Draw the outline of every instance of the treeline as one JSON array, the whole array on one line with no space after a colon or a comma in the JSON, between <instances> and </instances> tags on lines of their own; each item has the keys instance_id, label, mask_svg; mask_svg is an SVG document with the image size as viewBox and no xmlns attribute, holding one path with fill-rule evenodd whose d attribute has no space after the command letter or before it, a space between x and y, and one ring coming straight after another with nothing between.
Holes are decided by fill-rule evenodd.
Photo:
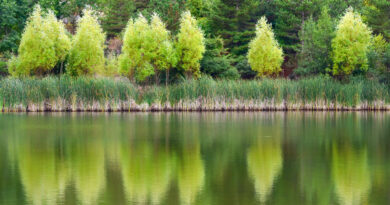
<instances>
[{"instance_id":1,"label":"treeline","mask_svg":"<svg viewBox=\"0 0 390 205\"><path fill-rule=\"evenodd\" d=\"M87 0L65 1L54 0L36 1L19 0L15 1L1 0L0 13L0 49L1 55L0 72L6 74L9 70L12 75L37 75L65 73L72 75L82 75L99 73L103 75L124 75L135 79L140 82L168 82L187 76L197 77L203 74L218 78L252 78L258 75L284 76L295 77L326 74L342 79L353 74L389 83L390 75L390 22L390 2L386 0L329 0L289 1L241 0L237 1L217 0L156 1L152 0ZM31 10L37 2L43 9ZM8 67L5 62L11 57ZM18 57L11 58L12 54Z\"/></svg>"}]
</instances>

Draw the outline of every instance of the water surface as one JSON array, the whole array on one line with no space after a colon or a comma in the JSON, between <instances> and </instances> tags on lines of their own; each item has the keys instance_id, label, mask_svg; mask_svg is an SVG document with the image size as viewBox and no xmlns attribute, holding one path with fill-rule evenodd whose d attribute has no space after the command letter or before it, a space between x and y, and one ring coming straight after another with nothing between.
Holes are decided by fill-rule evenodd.
<instances>
[{"instance_id":1,"label":"water surface","mask_svg":"<svg viewBox=\"0 0 390 205\"><path fill-rule=\"evenodd\" d=\"M0 204L12 205L32 204L36 205L55 204L84 204L88 205L101 204L200 204L204 205L249 204L390 204L390 113L379 113L287 112L253 113L140 113L112 114L102 113L0 114Z\"/></svg>"}]
</instances>

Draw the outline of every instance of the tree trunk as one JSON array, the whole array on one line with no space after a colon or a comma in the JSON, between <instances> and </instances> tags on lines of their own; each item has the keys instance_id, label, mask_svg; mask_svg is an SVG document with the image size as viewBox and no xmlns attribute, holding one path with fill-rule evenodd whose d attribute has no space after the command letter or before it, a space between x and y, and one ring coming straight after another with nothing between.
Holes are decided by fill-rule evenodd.
<instances>
[{"instance_id":1,"label":"tree trunk","mask_svg":"<svg viewBox=\"0 0 390 205\"><path fill-rule=\"evenodd\" d=\"M166 72L166 83L165 81L166 87L168 86L169 76L169 69L167 69Z\"/></svg>"}]
</instances>

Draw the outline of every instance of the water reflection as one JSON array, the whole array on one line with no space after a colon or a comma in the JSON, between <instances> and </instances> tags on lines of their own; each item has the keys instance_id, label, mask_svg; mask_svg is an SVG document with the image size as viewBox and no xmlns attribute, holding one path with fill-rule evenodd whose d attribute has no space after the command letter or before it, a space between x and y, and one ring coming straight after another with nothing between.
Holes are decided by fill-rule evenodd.
<instances>
[{"instance_id":1,"label":"water reflection","mask_svg":"<svg viewBox=\"0 0 390 205\"><path fill-rule=\"evenodd\" d=\"M123 182L126 195L129 201L144 204L148 202L155 204L160 204L166 193L169 187L174 169L175 168L174 159L166 149L146 142L141 142L128 145L123 145L121 148L121 161Z\"/></svg>"},{"instance_id":2,"label":"water reflection","mask_svg":"<svg viewBox=\"0 0 390 205\"><path fill-rule=\"evenodd\" d=\"M370 190L371 184L371 180L368 163L367 156L367 150L364 148L353 148L352 145L346 144L342 145L334 145L333 150L332 173L335 186L335 191L341 204L346 205L350 205L367 204L367 196Z\"/></svg>"},{"instance_id":3,"label":"water reflection","mask_svg":"<svg viewBox=\"0 0 390 205\"><path fill-rule=\"evenodd\" d=\"M39 143L39 139L33 137L29 138L28 137L23 139L18 139L17 150L17 162L21 180L27 198L33 205L50 204L57 204L63 201L65 189L70 179L70 174L69 165L66 160L64 155L60 153L56 153L55 145L53 140L50 140L45 143ZM39 145L39 148L35 147Z\"/></svg>"},{"instance_id":4,"label":"water reflection","mask_svg":"<svg viewBox=\"0 0 390 205\"><path fill-rule=\"evenodd\" d=\"M203 162L201 158L200 151L200 147L198 141L196 140L195 144L185 146L183 151L181 154L178 167L178 181L180 197L180 201L184 204L192 204L195 200L198 193L201 190L204 183L204 167Z\"/></svg>"},{"instance_id":5,"label":"water reflection","mask_svg":"<svg viewBox=\"0 0 390 205\"><path fill-rule=\"evenodd\" d=\"M277 136L263 136L258 138L257 142L249 149L247 156L247 160L248 168L250 175L254 180L256 192L258 194L260 202L265 203L272 190L274 183L281 171L283 163L281 146L280 143L280 138Z\"/></svg>"},{"instance_id":6,"label":"water reflection","mask_svg":"<svg viewBox=\"0 0 390 205\"><path fill-rule=\"evenodd\" d=\"M171 114L126 114L102 115L98 114L8 115L0 115L0 204L30 204L34 205L53 204L214 204L385 204L390 204L390 137L390 114L358 113L335 114L325 113L186 113L173 113Z\"/></svg>"},{"instance_id":7,"label":"water reflection","mask_svg":"<svg viewBox=\"0 0 390 205\"><path fill-rule=\"evenodd\" d=\"M71 160L72 172L78 199L83 205L87 205L96 204L102 191L105 187L106 183L105 162L104 153L104 146L102 140L98 138L93 138L89 140L83 141L86 139L82 137L78 137L72 146L73 147L67 147L67 149L73 149L71 154L72 154Z\"/></svg>"}]
</instances>

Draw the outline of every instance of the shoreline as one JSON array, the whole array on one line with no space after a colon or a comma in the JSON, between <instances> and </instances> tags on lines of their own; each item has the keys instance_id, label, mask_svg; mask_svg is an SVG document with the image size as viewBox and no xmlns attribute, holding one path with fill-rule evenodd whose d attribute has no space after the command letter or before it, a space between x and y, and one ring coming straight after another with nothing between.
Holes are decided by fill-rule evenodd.
<instances>
[{"instance_id":1,"label":"shoreline","mask_svg":"<svg viewBox=\"0 0 390 205\"><path fill-rule=\"evenodd\" d=\"M62 100L45 102L37 104L31 103L27 105L20 104L15 106L7 107L3 106L1 110L2 113L23 112L254 112L293 111L315 111L319 112L328 111L390 111L390 105L380 101L373 103L362 103L356 106L349 106L338 104L321 102L313 103L289 103L287 102L275 103L271 101L246 101L234 100L234 102L214 101L213 102L200 100L192 101L180 102L172 104L168 102L162 103L154 103L150 104L144 103L138 104L134 101L119 102L115 103L105 102L101 103L95 102L87 104L83 103L68 103Z\"/></svg>"}]
</instances>

